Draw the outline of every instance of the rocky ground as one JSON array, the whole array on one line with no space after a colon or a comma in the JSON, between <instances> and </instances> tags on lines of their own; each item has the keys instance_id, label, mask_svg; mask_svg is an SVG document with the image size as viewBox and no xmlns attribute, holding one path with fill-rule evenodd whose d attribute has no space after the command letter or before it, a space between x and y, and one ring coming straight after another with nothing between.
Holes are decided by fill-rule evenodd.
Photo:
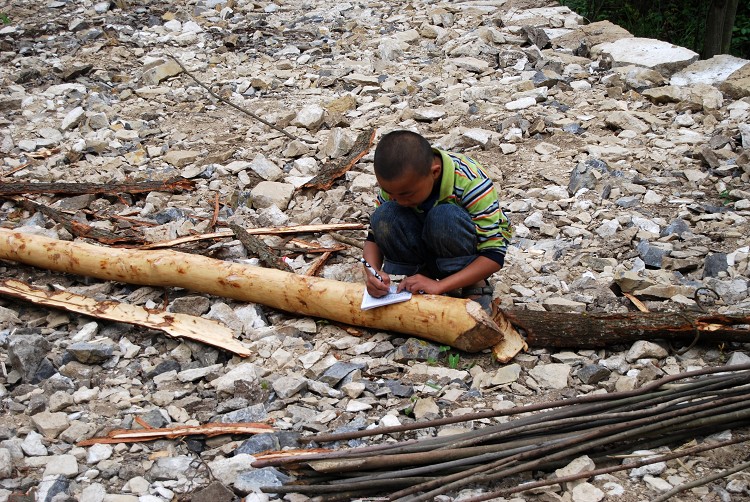
<instances>
[{"instance_id":1,"label":"rocky ground","mask_svg":"<svg viewBox=\"0 0 750 502\"><path fill-rule=\"evenodd\" d=\"M0 165L1 183L147 181L182 176L197 182L195 191L108 196L31 196L35 202L60 210L93 227L117 233L137 229L151 242L210 231L217 194L219 227L232 222L248 227L367 221L376 190L371 151L328 190L295 190L324 168L347 155L358 133L375 127L378 135L398 127L418 130L438 146L476 156L493 176L516 233L503 270L491 279L501 308L612 313L636 310L622 292L633 293L652 311L708 310L746 315L749 311L750 243L750 64L724 55L698 64L692 51L637 38L607 23L587 27L579 16L550 2L503 0L451 2L254 2L235 0L73 2L5 0L0 5L5 24L0 28ZM212 318L229 326L253 354L245 360L196 343L171 340L157 331L60 312L0 297L0 500L122 501L268 499L257 487L282 482L284 473L250 468L251 454L270 448L297 446L293 435L413 421L594 393L628 390L667 374L749 360L745 344L703 342L683 353L662 342L564 350L532 346L506 366L492 361L489 354L458 354L449 361L445 350L398 334L356 329L193 292L93 280L0 261L0 276L151 308L162 308ZM652 500L662 491L747 459L750 450L743 444L723 453L670 462L647 473L628 471L589 479L586 490L552 489L513 500ZM119 428L139 427L136 418L154 426L271 420L278 431L262 440L234 436L81 447L76 442ZM1 226L69 240L74 237L62 225L16 200L5 198L0 206ZM741 472L677 496L682 500L749 500L750 476ZM258 263L237 240L197 242L180 249L230 261ZM361 281L357 245L330 258L318 275L343 281ZM294 140L215 99L168 57L171 53L214 93L286 131ZM289 253L291 268L303 274L320 255ZM299 236L328 246L338 242L331 234ZM364 231L341 233L361 244ZM267 237L268 245L282 245L280 237ZM696 297L699 287L713 292Z\"/></svg>"}]
</instances>

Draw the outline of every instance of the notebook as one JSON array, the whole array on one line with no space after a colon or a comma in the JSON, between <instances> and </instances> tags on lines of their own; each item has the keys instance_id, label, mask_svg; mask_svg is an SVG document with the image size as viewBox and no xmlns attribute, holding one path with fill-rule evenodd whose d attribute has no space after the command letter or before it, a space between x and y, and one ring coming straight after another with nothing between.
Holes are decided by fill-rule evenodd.
<instances>
[{"instance_id":1,"label":"notebook","mask_svg":"<svg viewBox=\"0 0 750 502\"><path fill-rule=\"evenodd\" d=\"M392 284L390 287L390 293L380 298L376 298L370 295L365 288L361 308L362 310L366 310L396 303L407 301L412 298L412 293L407 291L403 291L399 293L396 293L397 285Z\"/></svg>"}]
</instances>

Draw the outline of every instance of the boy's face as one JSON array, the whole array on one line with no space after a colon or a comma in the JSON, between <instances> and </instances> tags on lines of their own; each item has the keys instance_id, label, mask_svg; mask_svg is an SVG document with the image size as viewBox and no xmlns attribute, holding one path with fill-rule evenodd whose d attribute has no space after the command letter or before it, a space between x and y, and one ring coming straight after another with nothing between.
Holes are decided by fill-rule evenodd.
<instances>
[{"instance_id":1,"label":"boy's face","mask_svg":"<svg viewBox=\"0 0 750 502\"><path fill-rule=\"evenodd\" d=\"M397 178L390 180L382 180L378 178L378 182L380 186L394 202L404 207L416 207L427 199L433 190L434 184L440 177L442 168L440 163L433 162L430 171L427 175L420 175L413 169L405 169L405 172Z\"/></svg>"}]
</instances>

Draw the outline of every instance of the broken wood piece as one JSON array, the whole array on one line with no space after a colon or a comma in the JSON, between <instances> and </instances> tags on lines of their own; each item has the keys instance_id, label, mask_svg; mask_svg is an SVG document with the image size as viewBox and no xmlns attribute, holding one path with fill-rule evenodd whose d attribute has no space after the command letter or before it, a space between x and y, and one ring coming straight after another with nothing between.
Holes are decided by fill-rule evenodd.
<instances>
[{"instance_id":1,"label":"broken wood piece","mask_svg":"<svg viewBox=\"0 0 750 502\"><path fill-rule=\"evenodd\" d=\"M121 248L110 248L79 242L62 241L0 228L0 258L58 271L135 284L158 286L174 286L268 306L294 313L332 320L348 324L404 333L431 340L469 352L475 352L495 346L505 335L491 317L475 301L438 295L416 295L409 301L369 310L360 309L364 288L363 283L348 283L224 261L170 250L147 251Z\"/></svg>"},{"instance_id":2,"label":"broken wood piece","mask_svg":"<svg viewBox=\"0 0 750 502\"><path fill-rule=\"evenodd\" d=\"M631 312L623 314L568 313L522 310L502 310L503 316L516 327L525 330L526 342L533 347L568 348L598 348L618 344L628 344L640 340L669 339L694 339L698 334L701 341L719 342L730 341L744 343L750 342L750 315L728 315L699 312Z\"/></svg>"},{"instance_id":3,"label":"broken wood piece","mask_svg":"<svg viewBox=\"0 0 750 502\"><path fill-rule=\"evenodd\" d=\"M315 242L310 242L297 238L292 238L286 244L296 246L296 249L291 249L294 251L298 250L299 252L306 253L321 253L342 251L346 249L346 245L340 244L330 247L325 247Z\"/></svg>"},{"instance_id":4,"label":"broken wood piece","mask_svg":"<svg viewBox=\"0 0 750 502\"><path fill-rule=\"evenodd\" d=\"M623 295L631 301L637 309L641 312L649 312L649 310L641 300L634 295L630 293L626 292L623 292Z\"/></svg>"},{"instance_id":5,"label":"broken wood piece","mask_svg":"<svg viewBox=\"0 0 750 502\"><path fill-rule=\"evenodd\" d=\"M177 177L162 181L131 182L117 183L38 183L34 182L4 183L0 186L0 195L49 194L79 195L84 194L109 194L113 195L123 193L143 193L155 191L164 192L179 192L185 190L192 190L196 184L193 180Z\"/></svg>"},{"instance_id":6,"label":"broken wood piece","mask_svg":"<svg viewBox=\"0 0 750 502\"><path fill-rule=\"evenodd\" d=\"M293 269L276 254L259 238L252 235L243 228L236 224L230 222L229 227L234 233L235 237L242 243L247 250L258 257L261 263L269 267L288 272L293 273Z\"/></svg>"},{"instance_id":7,"label":"broken wood piece","mask_svg":"<svg viewBox=\"0 0 750 502\"><path fill-rule=\"evenodd\" d=\"M78 442L76 446L90 446L96 444L103 444L125 443L157 440L166 438L170 439L192 435L201 435L210 437L227 434L258 434L274 432L273 427L267 424L259 423L211 423L197 426L180 426L169 428L120 429L110 431L106 437L91 438Z\"/></svg>"},{"instance_id":8,"label":"broken wood piece","mask_svg":"<svg viewBox=\"0 0 750 502\"><path fill-rule=\"evenodd\" d=\"M311 265L305 273L305 275L310 276L316 276L322 267L328 259L332 254L329 250L323 253L313 265Z\"/></svg>"},{"instance_id":9,"label":"broken wood piece","mask_svg":"<svg viewBox=\"0 0 750 502\"><path fill-rule=\"evenodd\" d=\"M348 171L362 158L366 155L373 143L376 131L374 128L369 130L361 132L358 136L349 154L336 164L324 166L319 174L314 178L300 187L300 189L313 188L321 190L328 190L338 178L342 176Z\"/></svg>"},{"instance_id":10,"label":"broken wood piece","mask_svg":"<svg viewBox=\"0 0 750 502\"><path fill-rule=\"evenodd\" d=\"M244 230L251 235L277 235L297 233L305 233L326 232L336 230L361 230L365 228L365 225L357 223L343 223L339 224L304 225L285 227L265 227L249 229ZM234 236L234 232L229 230L210 233L183 237L172 240L153 243L141 246L141 249L155 249L174 246L196 241Z\"/></svg>"},{"instance_id":11,"label":"broken wood piece","mask_svg":"<svg viewBox=\"0 0 750 502\"><path fill-rule=\"evenodd\" d=\"M132 230L126 230L124 235L120 235L101 228L94 227L77 220L73 217L47 205L37 203L28 199L21 197L9 197L13 200L19 203L28 210L33 212L38 211L57 223L61 225L74 236L84 238L95 240L104 244L139 243L143 242L143 236Z\"/></svg>"},{"instance_id":12,"label":"broken wood piece","mask_svg":"<svg viewBox=\"0 0 750 502\"><path fill-rule=\"evenodd\" d=\"M233 331L216 321L180 313L160 312L133 305L111 301L98 301L92 298L65 291L48 291L33 287L20 281L8 279L0 281L0 294L22 299L37 304L57 308L98 318L137 325L161 331L174 338L182 338L206 344L221 349L229 351L242 357L247 357L252 353L233 337Z\"/></svg>"},{"instance_id":13,"label":"broken wood piece","mask_svg":"<svg viewBox=\"0 0 750 502\"><path fill-rule=\"evenodd\" d=\"M501 314L497 306L497 303L493 302L493 319L500 329L504 336L502 341L492 347L492 353L495 360L503 364L510 362L518 353L527 351L528 347L527 343L506 317Z\"/></svg>"},{"instance_id":14,"label":"broken wood piece","mask_svg":"<svg viewBox=\"0 0 750 502\"><path fill-rule=\"evenodd\" d=\"M5 172L0 173L0 178L11 176L13 174L27 168L28 167L32 165L31 162L27 162L9 170Z\"/></svg>"}]
</instances>

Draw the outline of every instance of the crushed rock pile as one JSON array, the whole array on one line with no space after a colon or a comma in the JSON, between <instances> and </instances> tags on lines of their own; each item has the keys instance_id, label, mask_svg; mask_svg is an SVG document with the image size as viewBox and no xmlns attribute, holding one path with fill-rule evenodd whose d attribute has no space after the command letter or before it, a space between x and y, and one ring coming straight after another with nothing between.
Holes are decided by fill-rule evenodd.
<instances>
[{"instance_id":1,"label":"crushed rock pile","mask_svg":"<svg viewBox=\"0 0 750 502\"><path fill-rule=\"evenodd\" d=\"M196 183L191 191L65 196L38 193L30 198L95 228L115 233L137 230L149 243L213 231L213 222L251 227L367 222L377 190L370 151L327 190L304 189L303 185L349 154L358 135L375 127L378 136L399 127L417 130L437 146L475 156L492 176L516 233L503 270L491 279L499 307L543 311L624 313L635 309L623 292L639 297L650 311L709 311L747 315L750 300L750 63L724 54L702 62L691 50L637 37L607 22L586 25L580 16L551 2L502 0L443 2L264 2L240 0L29 2L14 0L2 7L10 22L0 28L0 183L115 183L186 178ZM628 390L667 375L709 366L748 362L747 344L699 344L683 352L654 339L604 349L556 350L533 346L502 367L483 354L447 358L448 349L393 333L357 329L194 292L90 280L0 261L0 276L107 300L206 317L226 324L253 355L245 360L195 342L172 340L153 330L70 314L0 297L0 502L11 499L107 501L269 500L259 487L288 482L290 473L250 467L254 453L299 446L295 438L315 432L362 429L587 394ZM585 490L559 486L512 500L645 500L723 467L698 456L685 464L670 462L652 470L594 477ZM227 436L81 447L76 443L117 429L271 420L275 432L250 437ZM71 241L75 237L65 226L11 196L0 199L0 226ZM748 500L750 479L741 473L686 492L703 500ZM318 275L346 282L361 282L360 249L350 244L327 262ZM229 261L258 264L237 239L195 242L183 250ZM303 275L320 256L296 251L285 262ZM341 234L301 235L326 247L341 243ZM365 231L343 232L345 240L363 242ZM275 128L232 108L218 97L256 115ZM284 246L283 237L267 236L268 246ZM745 458L749 450L741 445L728 457ZM302 501L308 497L291 494L283 500ZM716 431L721 437L748 431Z\"/></svg>"}]
</instances>

